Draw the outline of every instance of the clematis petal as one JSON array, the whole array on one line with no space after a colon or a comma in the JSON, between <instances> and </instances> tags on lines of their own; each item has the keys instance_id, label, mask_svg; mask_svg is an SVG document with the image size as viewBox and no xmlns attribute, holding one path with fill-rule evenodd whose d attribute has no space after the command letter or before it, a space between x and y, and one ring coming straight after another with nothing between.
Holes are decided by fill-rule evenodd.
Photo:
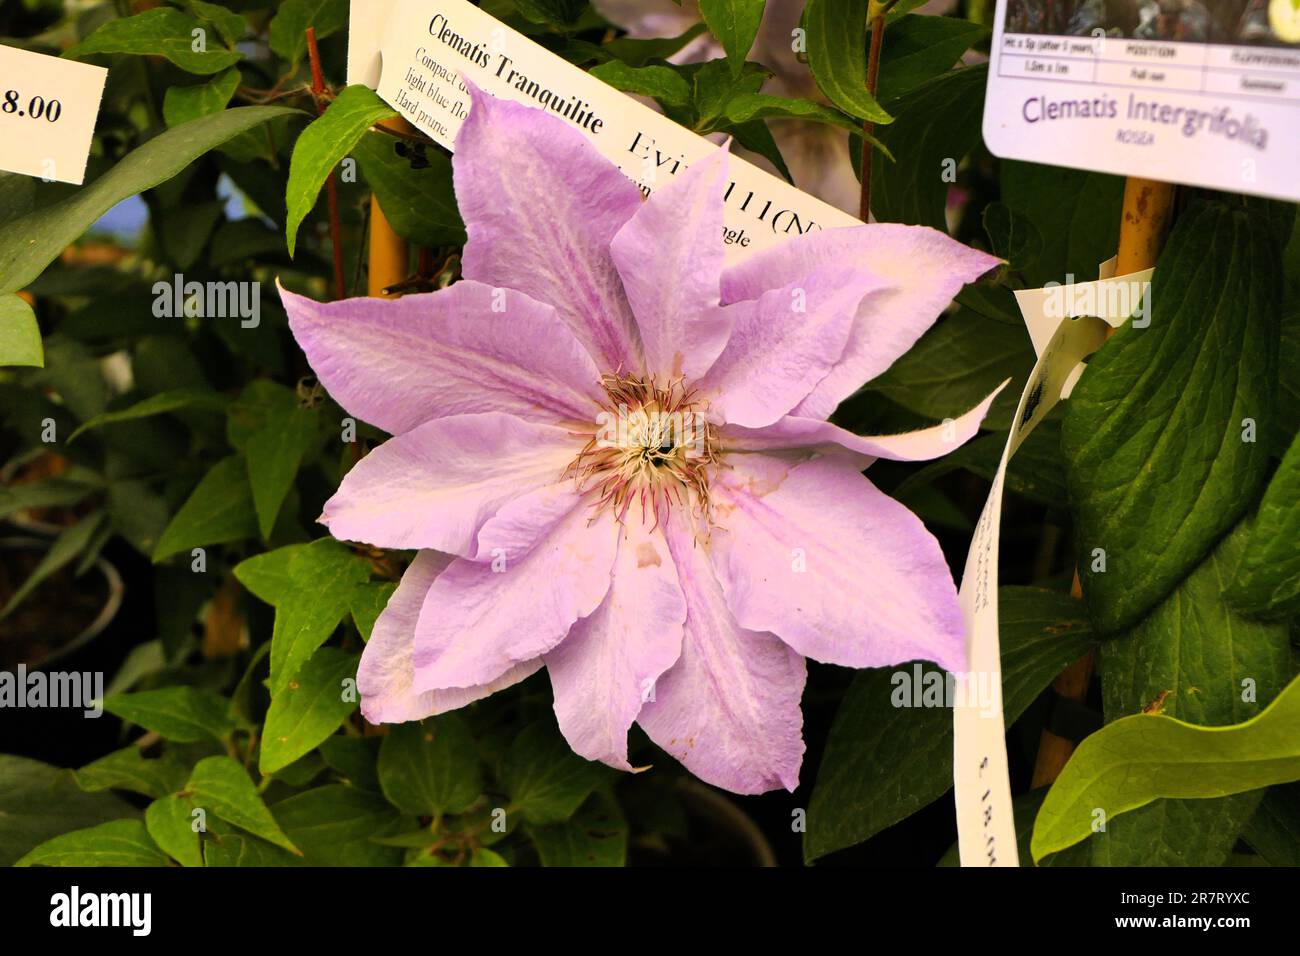
<instances>
[{"instance_id":1,"label":"clematis petal","mask_svg":"<svg viewBox=\"0 0 1300 956\"><path fill-rule=\"evenodd\" d=\"M755 299L816 269L836 265L856 265L888 280L889 286L861 302L849 344L833 368L791 412L799 418L827 419L840 402L866 382L881 374L920 338L962 288L1001 263L994 257L970 248L931 228L894 224L873 224L806 234L758 254L724 271L722 282L724 304Z\"/></svg>"},{"instance_id":2,"label":"clematis petal","mask_svg":"<svg viewBox=\"0 0 1300 956\"><path fill-rule=\"evenodd\" d=\"M727 343L736 314L720 307L720 278L723 265L723 193L727 183L727 150L721 147L654 192L613 239L611 251L636 319L645 351L645 371L664 380L684 376L692 382L708 370Z\"/></svg>"},{"instance_id":3,"label":"clematis petal","mask_svg":"<svg viewBox=\"0 0 1300 956\"><path fill-rule=\"evenodd\" d=\"M731 611L743 627L772 631L802 655L821 662L860 668L886 666L917 659L933 660L951 671L965 670L965 631L953 581L939 544L914 514L875 488L853 465L835 457L818 458L794 465L764 455L731 455L727 460L732 467L713 488L715 521L723 528L712 535L712 559Z\"/></svg>"},{"instance_id":4,"label":"clematis petal","mask_svg":"<svg viewBox=\"0 0 1300 956\"><path fill-rule=\"evenodd\" d=\"M726 425L720 431L723 448L731 452L806 450L830 454L846 452L860 457L859 469L879 458L901 461L921 461L934 459L954 451L975 436L993 401L1006 386L1005 382L978 405L956 418L934 426L909 432L888 435L866 436L853 433L831 423L791 415L783 417L770 425L755 429Z\"/></svg>"},{"instance_id":5,"label":"clematis petal","mask_svg":"<svg viewBox=\"0 0 1300 956\"><path fill-rule=\"evenodd\" d=\"M541 668L541 659L518 664L489 684L469 688L417 693L413 690L415 633L421 607L433 582L452 560L451 556L432 551L421 551L407 570L385 609L376 620L371 637L363 652L357 674L357 688L361 695L361 713L371 723L397 723L420 719L459 708L523 680Z\"/></svg>"},{"instance_id":6,"label":"clematis petal","mask_svg":"<svg viewBox=\"0 0 1300 956\"><path fill-rule=\"evenodd\" d=\"M478 560L455 559L428 591L418 622L415 656L416 692L478 686L494 681L515 666L543 655L564 640L576 620L594 612L608 593L617 544L617 527L608 509L593 521L588 503L576 490L574 481L565 481L527 494L505 505L478 533Z\"/></svg>"},{"instance_id":7,"label":"clematis petal","mask_svg":"<svg viewBox=\"0 0 1300 956\"><path fill-rule=\"evenodd\" d=\"M324 304L280 289L292 331L324 387L350 414L396 435L439 417L471 412L503 411L534 421L593 420L601 394L597 369L552 308L519 293L464 280L444 290L392 300L362 298Z\"/></svg>"},{"instance_id":8,"label":"clematis petal","mask_svg":"<svg viewBox=\"0 0 1300 956\"><path fill-rule=\"evenodd\" d=\"M507 501L557 480L579 449L579 440L563 429L495 412L436 419L392 438L368 454L349 471L336 494L326 503L321 519L334 537L393 549L428 548L468 557L475 555L478 530Z\"/></svg>"},{"instance_id":9,"label":"clematis petal","mask_svg":"<svg viewBox=\"0 0 1300 956\"><path fill-rule=\"evenodd\" d=\"M729 423L753 428L771 424L796 406L838 362L848 341L858 304L867 296L883 288L883 282L873 274L838 266L813 270L781 288L765 291L756 300L737 303L729 308L736 311L735 327L726 348L699 384L700 393L712 399L712 413Z\"/></svg>"},{"instance_id":10,"label":"clematis petal","mask_svg":"<svg viewBox=\"0 0 1300 956\"><path fill-rule=\"evenodd\" d=\"M565 641L544 656L554 693L554 705L560 728L574 751L587 759L602 761L618 769L632 770L627 758L627 734L658 678L680 658L683 626L687 613L675 566L662 533L652 531L633 510L620 528L618 551L609 592L593 614L576 622Z\"/></svg>"},{"instance_id":11,"label":"clematis petal","mask_svg":"<svg viewBox=\"0 0 1300 956\"><path fill-rule=\"evenodd\" d=\"M703 544L695 544L690 530L676 517L667 524L666 535L688 609L680 660L657 681L653 699L645 703L637 720L653 741L704 781L737 793L754 794L782 787L796 789L804 748L800 702L806 677L805 660L772 634L742 628L730 614Z\"/></svg>"},{"instance_id":12,"label":"clematis petal","mask_svg":"<svg viewBox=\"0 0 1300 956\"><path fill-rule=\"evenodd\" d=\"M463 275L491 286L514 288L555 307L561 318L604 371L641 367L641 350L633 316L609 251L611 239L641 206L641 191L567 122L546 112L495 98L470 84L471 112L459 132L453 166L455 192L469 237L463 254Z\"/></svg>"}]
</instances>

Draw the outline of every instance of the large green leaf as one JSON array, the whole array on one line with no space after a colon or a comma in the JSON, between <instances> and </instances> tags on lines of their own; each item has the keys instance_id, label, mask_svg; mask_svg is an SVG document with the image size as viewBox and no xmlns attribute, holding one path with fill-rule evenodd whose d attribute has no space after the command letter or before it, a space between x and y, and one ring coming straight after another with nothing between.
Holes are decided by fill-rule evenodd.
<instances>
[{"instance_id":1,"label":"large green leaf","mask_svg":"<svg viewBox=\"0 0 1300 956\"><path fill-rule=\"evenodd\" d=\"M163 532L154 551L153 560L159 562L179 553L195 548L235 541L256 536L259 531L245 464L241 456L233 455L222 460L206 474Z\"/></svg>"},{"instance_id":2,"label":"large green leaf","mask_svg":"<svg viewBox=\"0 0 1300 956\"><path fill-rule=\"evenodd\" d=\"M208 44L207 29L199 20L171 7L160 7L133 16L106 22L83 41L68 51L65 56L76 58L98 53L109 53L163 56L182 69L194 74L212 74L226 69L243 59L239 52Z\"/></svg>"},{"instance_id":3,"label":"large green leaf","mask_svg":"<svg viewBox=\"0 0 1300 956\"><path fill-rule=\"evenodd\" d=\"M269 38L272 50L295 66L307 50L306 29L313 26L318 41L342 29L346 25L349 9L348 0L283 0L277 6L277 12L270 25Z\"/></svg>"},{"instance_id":4,"label":"large green leaf","mask_svg":"<svg viewBox=\"0 0 1300 956\"><path fill-rule=\"evenodd\" d=\"M846 694L833 723L809 807L803 854L808 861L860 842L925 807L952 787L952 712L949 706L908 706L925 687L942 687L942 672L931 665L912 664L860 671ZM1004 716L1010 725L1062 669L1083 655L1091 645L1091 633L1080 602L1063 594L1035 588L1005 587L999 590Z\"/></svg>"},{"instance_id":5,"label":"large green leaf","mask_svg":"<svg viewBox=\"0 0 1300 956\"><path fill-rule=\"evenodd\" d=\"M692 98L692 87L682 74L672 67L657 65L634 67L616 59L592 68L590 73L617 89L630 93L651 97L663 105L671 107L687 107Z\"/></svg>"},{"instance_id":6,"label":"large green leaf","mask_svg":"<svg viewBox=\"0 0 1300 956\"><path fill-rule=\"evenodd\" d=\"M1300 779L1300 681L1298 677L1261 713L1247 721L1224 727L1201 727L1159 714L1140 714L1116 720L1082 742L1048 794L1037 817L1031 848L1035 859L1070 846L1091 835L1095 809L1103 809L1112 824L1117 816L1162 798L1193 799L1218 798Z\"/></svg>"},{"instance_id":7,"label":"large green leaf","mask_svg":"<svg viewBox=\"0 0 1300 956\"><path fill-rule=\"evenodd\" d=\"M427 167L416 169L409 160L396 153L397 142L391 137L378 132L362 136L353 152L386 217L397 233L411 242L426 248L463 245L466 239L464 226L455 201L450 160L443 153L431 150L426 155Z\"/></svg>"},{"instance_id":8,"label":"large green leaf","mask_svg":"<svg viewBox=\"0 0 1300 956\"><path fill-rule=\"evenodd\" d=\"M263 802L247 772L238 762L227 756L212 756L199 761L191 774L186 790L191 806L200 808L248 832L295 854L301 853L281 828Z\"/></svg>"},{"instance_id":9,"label":"large green leaf","mask_svg":"<svg viewBox=\"0 0 1300 956\"><path fill-rule=\"evenodd\" d=\"M378 770L381 786L390 803L406 812L421 815L436 815L462 812L482 793L482 780L479 759L472 735L460 717L454 714L445 714L422 721L396 725L385 738L380 751Z\"/></svg>"},{"instance_id":10,"label":"large green leaf","mask_svg":"<svg viewBox=\"0 0 1300 956\"><path fill-rule=\"evenodd\" d=\"M285 829L303 852L305 863L315 866L394 866L400 864L402 851L394 847L380 845L372 841L400 831L404 819L380 797L340 783L317 788L300 793L277 804L276 812Z\"/></svg>"},{"instance_id":11,"label":"large green leaf","mask_svg":"<svg viewBox=\"0 0 1300 956\"><path fill-rule=\"evenodd\" d=\"M1227 593L1228 601L1247 613L1278 615L1300 613L1300 506L1300 434L1294 440L1265 491L1249 539Z\"/></svg>"},{"instance_id":12,"label":"large green leaf","mask_svg":"<svg viewBox=\"0 0 1300 956\"><path fill-rule=\"evenodd\" d=\"M318 650L300 670L295 678L273 699L265 720L260 751L259 768L263 774L274 774L309 752L331 735L357 706L356 693L346 694L343 682L356 676L357 657L326 646Z\"/></svg>"},{"instance_id":13,"label":"large green leaf","mask_svg":"<svg viewBox=\"0 0 1300 956\"><path fill-rule=\"evenodd\" d=\"M946 203L952 179L944 175L950 163L953 170L980 141L980 122L987 69L985 65L953 71L926 82L899 99L893 107L899 118L891 125L875 132L896 162L876 152L872 157L872 211L880 221L927 225L946 232Z\"/></svg>"},{"instance_id":14,"label":"large green leaf","mask_svg":"<svg viewBox=\"0 0 1300 956\"><path fill-rule=\"evenodd\" d=\"M41 341L40 331L34 311L27 301L15 294L2 294L0 298L0 366L29 366L40 367L44 365L44 353Z\"/></svg>"},{"instance_id":15,"label":"large green leaf","mask_svg":"<svg viewBox=\"0 0 1300 956\"><path fill-rule=\"evenodd\" d=\"M921 15L905 15L889 24L883 39L878 79L877 97L881 103L887 103L952 67L966 51L989 35L988 28L957 17Z\"/></svg>"},{"instance_id":16,"label":"large green leaf","mask_svg":"<svg viewBox=\"0 0 1300 956\"><path fill-rule=\"evenodd\" d=\"M32 850L14 864L19 867L28 866L84 867L93 866L116 867L143 867L166 866L167 860L150 837L143 821L123 819L108 822L56 836Z\"/></svg>"},{"instance_id":17,"label":"large green leaf","mask_svg":"<svg viewBox=\"0 0 1300 956\"><path fill-rule=\"evenodd\" d=\"M75 771L76 783L86 792L97 792L109 789L120 789L156 798L178 792L183 786L188 776L188 767L178 758L169 752L158 758L146 758L138 747L132 745L109 754Z\"/></svg>"},{"instance_id":18,"label":"large green leaf","mask_svg":"<svg viewBox=\"0 0 1300 956\"><path fill-rule=\"evenodd\" d=\"M232 109L197 119L162 133L126 156L98 179L60 201L34 211L8 224L0 233L0 293L16 291L30 284L62 251L119 202L173 178L197 158L235 136L272 119L298 112L284 107L257 106Z\"/></svg>"},{"instance_id":19,"label":"large green leaf","mask_svg":"<svg viewBox=\"0 0 1300 956\"><path fill-rule=\"evenodd\" d=\"M1035 360L1031 343L1024 329L1008 325L963 308L943 318L885 372L870 382L866 387L925 417L940 420L958 415L980 403L1009 376L1013 383L996 399L984 424L993 429L1009 429L1019 395Z\"/></svg>"},{"instance_id":20,"label":"large green leaf","mask_svg":"<svg viewBox=\"0 0 1300 956\"><path fill-rule=\"evenodd\" d=\"M273 409L264 424L249 437L245 450L248 474L259 530L264 540L270 538L283 505L291 490L300 465L318 433L319 416L316 412L295 406Z\"/></svg>"},{"instance_id":21,"label":"large green leaf","mask_svg":"<svg viewBox=\"0 0 1300 956\"><path fill-rule=\"evenodd\" d=\"M203 863L198 832L193 828L192 811L188 801L176 795L168 795L154 801L146 809L144 817L146 828L154 843L183 866L202 867Z\"/></svg>"},{"instance_id":22,"label":"large green leaf","mask_svg":"<svg viewBox=\"0 0 1300 956\"><path fill-rule=\"evenodd\" d=\"M881 124L891 122L891 117L867 91L867 18L868 0L807 0L803 21L807 32L807 53L810 66L818 85L834 105L853 116Z\"/></svg>"},{"instance_id":23,"label":"large green leaf","mask_svg":"<svg viewBox=\"0 0 1300 956\"><path fill-rule=\"evenodd\" d=\"M515 738L506 754L501 771L501 782L513 804L530 823L543 824L563 821L572 816L600 782L603 776L601 766L575 755L555 727L552 720L533 723Z\"/></svg>"},{"instance_id":24,"label":"large green leaf","mask_svg":"<svg viewBox=\"0 0 1300 956\"><path fill-rule=\"evenodd\" d=\"M530 827L528 832L536 847L542 864L549 867L619 867L625 865L628 835L628 827L618 802L604 790L594 793L569 821L548 825Z\"/></svg>"},{"instance_id":25,"label":"large green leaf","mask_svg":"<svg viewBox=\"0 0 1300 956\"><path fill-rule=\"evenodd\" d=\"M1100 663L1105 711L1108 721L1136 714L1159 699L1163 714L1201 725L1235 724L1254 716L1277 695L1291 675L1288 637L1284 626L1242 618L1224 603L1222 589L1244 546L1245 530L1240 528L1226 538L1178 588L1130 632L1101 646ZM1159 801L1108 823L1108 829L1092 839L1093 860L1104 865L1224 865L1237 836L1254 811L1259 794L1244 794L1220 800Z\"/></svg>"},{"instance_id":26,"label":"large green leaf","mask_svg":"<svg viewBox=\"0 0 1300 956\"><path fill-rule=\"evenodd\" d=\"M1149 328L1126 324L1094 356L1069 401L1061 437L1079 553L1078 566L1091 613L1103 632L1111 633L1133 625L1178 585L1218 540L1245 514L1267 477L1271 459L1265 441L1244 441L1243 420L1267 421L1275 393L1279 287L1278 254L1265 230L1243 209L1205 201L1186 210L1177 223L1151 283Z\"/></svg>"},{"instance_id":27,"label":"large green leaf","mask_svg":"<svg viewBox=\"0 0 1300 956\"><path fill-rule=\"evenodd\" d=\"M156 732L166 739L181 743L190 743L204 740L223 741L233 728L226 700L216 693L200 688L185 686L170 687L108 697L104 702L104 709L126 721Z\"/></svg>"},{"instance_id":28,"label":"large green leaf","mask_svg":"<svg viewBox=\"0 0 1300 956\"><path fill-rule=\"evenodd\" d=\"M753 45L764 13L767 0L699 0L700 13L709 29L723 46L729 64L736 73L742 69L750 49Z\"/></svg>"},{"instance_id":29,"label":"large green leaf","mask_svg":"<svg viewBox=\"0 0 1300 956\"><path fill-rule=\"evenodd\" d=\"M350 86L341 92L322 115L303 131L294 146L286 192L288 215L286 234L290 255L294 254L299 227L314 206L320 190L332 170L357 144L372 125L397 115L375 92L363 86Z\"/></svg>"},{"instance_id":30,"label":"large green leaf","mask_svg":"<svg viewBox=\"0 0 1300 956\"><path fill-rule=\"evenodd\" d=\"M216 113L226 108L239 85L241 77L237 69L232 68L205 83L188 86L173 86L168 88L164 98L163 111L164 119L169 127L174 127L200 117Z\"/></svg>"},{"instance_id":31,"label":"large green leaf","mask_svg":"<svg viewBox=\"0 0 1300 956\"><path fill-rule=\"evenodd\" d=\"M137 815L137 809L108 793L83 793L77 787L70 772L24 757L0 755L0 866L8 867L39 844L60 834L112 820Z\"/></svg>"},{"instance_id":32,"label":"large green leaf","mask_svg":"<svg viewBox=\"0 0 1300 956\"><path fill-rule=\"evenodd\" d=\"M1002 200L1013 212L1021 214L1036 227L1043 243L1036 260L1024 270L1025 281L1033 286L1042 286L1049 282L1065 282L1071 274L1075 283L1097 279L1099 264L1114 255L1117 244L1124 180L1120 177L1008 160L1002 162Z\"/></svg>"}]
</instances>

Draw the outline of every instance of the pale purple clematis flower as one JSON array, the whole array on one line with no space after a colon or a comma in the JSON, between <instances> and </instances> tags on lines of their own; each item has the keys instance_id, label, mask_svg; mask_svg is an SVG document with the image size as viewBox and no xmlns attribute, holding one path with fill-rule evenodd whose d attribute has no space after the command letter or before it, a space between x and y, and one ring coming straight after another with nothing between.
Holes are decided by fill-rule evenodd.
<instances>
[{"instance_id":1,"label":"pale purple clematis flower","mask_svg":"<svg viewBox=\"0 0 1300 956\"><path fill-rule=\"evenodd\" d=\"M917 518L862 477L861 469L874 458L924 460L951 450L974 434L990 402L941 427L886 437L859 437L824 420L841 401L907 351L964 284L997 262L926 228L884 224L809 234L725 269L721 242L728 156L722 148L643 200L639 190L562 119L476 91L454 158L455 189L468 232L461 281L433 294L321 304L284 291L291 328L324 386L349 413L394 435L353 467L321 517L336 538L420 552L376 625L357 674L364 715L373 722L402 722L457 708L548 668L560 727L577 754L628 770L627 733L634 722L703 780L742 794L796 786L803 749L800 702L807 658L855 668L926 659L961 670L966 644L954 586L939 546Z\"/></svg>"}]
</instances>

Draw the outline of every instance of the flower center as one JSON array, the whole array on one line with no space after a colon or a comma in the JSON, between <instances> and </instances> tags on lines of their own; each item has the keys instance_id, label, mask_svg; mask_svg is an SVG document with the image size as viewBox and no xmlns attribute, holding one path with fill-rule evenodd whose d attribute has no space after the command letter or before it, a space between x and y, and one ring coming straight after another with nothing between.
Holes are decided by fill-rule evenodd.
<instances>
[{"instance_id":1,"label":"flower center","mask_svg":"<svg viewBox=\"0 0 1300 956\"><path fill-rule=\"evenodd\" d=\"M601 384L608 397L604 410L597 416L595 434L565 471L576 476L580 488L593 493L596 513L611 506L620 521L634 502L639 503L643 518L652 514L656 528L675 504L690 507L695 514L707 514L709 507L709 474L718 461L716 431L705 418L702 405L679 377L660 387L653 378L645 379L613 373L602 376Z\"/></svg>"}]
</instances>

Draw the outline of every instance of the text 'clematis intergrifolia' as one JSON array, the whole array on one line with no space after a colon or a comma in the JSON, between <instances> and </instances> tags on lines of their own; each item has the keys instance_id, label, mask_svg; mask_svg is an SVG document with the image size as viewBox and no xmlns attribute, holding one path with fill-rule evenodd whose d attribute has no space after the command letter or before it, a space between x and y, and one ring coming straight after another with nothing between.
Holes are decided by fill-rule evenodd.
<instances>
[{"instance_id":1,"label":"text 'clematis intergrifolia'","mask_svg":"<svg viewBox=\"0 0 1300 956\"><path fill-rule=\"evenodd\" d=\"M955 671L965 668L965 636L953 581L937 542L912 513L876 489L860 472L872 459L922 460L950 451L975 433L992 397L952 423L908 434L864 438L825 421L838 404L910 348L961 287L998 263L930 229L893 225L864 226L799 236L725 269L722 237L728 156L722 148L643 199L641 191L562 119L476 91L453 158L455 188L468 233L461 281L432 294L322 304L284 292L291 328L322 383L348 412L394 435L353 467L321 518L336 538L419 552L375 626L357 675L364 715L373 722L404 722L457 708L548 669L560 728L577 754L628 770L627 735L633 722L699 778L740 794L796 787L803 752L801 703L806 659L868 668L927 658Z\"/></svg>"}]
</instances>

